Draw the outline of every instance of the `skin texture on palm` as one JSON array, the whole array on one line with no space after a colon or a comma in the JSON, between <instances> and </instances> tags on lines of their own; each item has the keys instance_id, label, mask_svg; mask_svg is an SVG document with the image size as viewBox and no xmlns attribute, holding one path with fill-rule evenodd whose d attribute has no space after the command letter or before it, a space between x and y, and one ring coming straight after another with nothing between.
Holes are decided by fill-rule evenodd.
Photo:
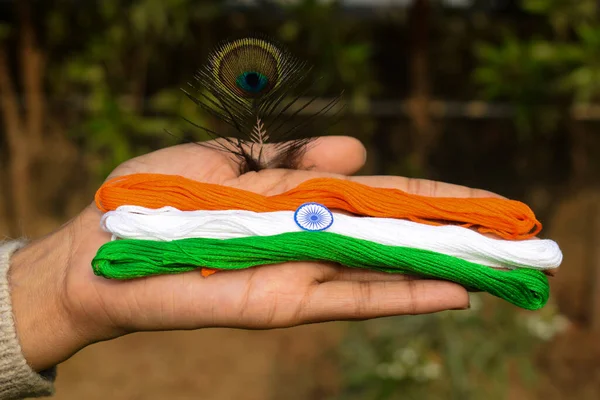
<instances>
[{"instance_id":1,"label":"skin texture on palm","mask_svg":"<svg viewBox=\"0 0 600 400\"><path fill-rule=\"evenodd\" d=\"M191 329L218 327L265 329L336 320L358 320L395 315L428 313L451 309L463 309L469 306L468 292L455 283L351 269L327 263L301 262L263 266L239 271L224 271L206 278L197 272L151 277L127 281L108 280L94 275L90 263L100 246L110 240L110 235L99 228L101 213L93 204L54 233L35 241L14 255L10 275L13 305L19 338L26 358L34 369L41 370L60 363L87 345L137 331ZM412 193L429 196L462 197L487 197L496 195L484 191L431 181L385 176L350 176L363 167L367 153L361 143L349 137L327 137L318 139L305 154L301 164L308 170L266 170L239 175L238 166L226 153L193 144L174 146L127 161L116 169L108 178L137 173L155 173L181 175L196 180L230 186L268 195L282 193L311 178L330 177L353 180L372 186L397 188Z\"/></svg>"}]
</instances>

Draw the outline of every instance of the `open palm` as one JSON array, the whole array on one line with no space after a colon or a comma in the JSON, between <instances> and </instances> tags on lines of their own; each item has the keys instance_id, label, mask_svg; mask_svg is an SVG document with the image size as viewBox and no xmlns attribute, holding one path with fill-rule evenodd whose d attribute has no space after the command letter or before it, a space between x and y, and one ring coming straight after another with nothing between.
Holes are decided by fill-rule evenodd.
<instances>
[{"instance_id":1,"label":"open palm","mask_svg":"<svg viewBox=\"0 0 600 400\"><path fill-rule=\"evenodd\" d=\"M18 282L19 273L34 273L56 277L61 307L78 339L77 344L64 345L68 348L38 363L42 367L58 358L66 358L78 349L96 341L110 339L130 332L150 330L193 329L205 327L227 327L263 329L334 320L355 320L394 315L427 313L450 309L468 308L468 295L465 289L454 283L353 269L329 263L301 262L270 265L235 271L223 271L204 279L199 271L170 275L156 276L126 281L110 280L95 276L90 263L100 246L110 240L110 235L100 229L101 212L92 204L55 235L56 247L68 242L68 252L51 272L16 270L14 279ZM171 147L130 160L115 169L111 177L140 173L176 174L200 181L231 186L267 195L282 193L311 178L327 176L354 180L373 186L398 188L409 192L433 196L471 197L489 195L485 192L448 184L397 177L375 176L350 177L365 163L365 149L357 140L346 137L328 137L319 139L305 154L302 163L306 170L267 170L239 175L236 164L225 153L192 144Z\"/></svg>"}]
</instances>

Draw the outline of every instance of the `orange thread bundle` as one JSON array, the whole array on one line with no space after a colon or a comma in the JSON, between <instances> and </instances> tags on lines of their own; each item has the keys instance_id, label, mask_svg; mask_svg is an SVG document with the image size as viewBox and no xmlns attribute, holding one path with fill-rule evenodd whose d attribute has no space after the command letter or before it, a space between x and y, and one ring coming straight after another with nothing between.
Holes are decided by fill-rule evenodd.
<instances>
[{"instance_id":1,"label":"orange thread bundle","mask_svg":"<svg viewBox=\"0 0 600 400\"><path fill-rule=\"evenodd\" d=\"M533 237L541 231L542 226L528 206L518 201L495 198L439 198L413 195L397 189L372 187L348 180L328 178L317 178L306 181L290 191L278 195L268 196L221 185L198 182L181 176L156 174L136 174L110 179L96 192L95 201L99 209L105 212L123 205L134 205L152 208L171 206L183 211L200 210L228 210L233 209L265 212L287 210L292 211L302 204L308 202L318 202L331 209L337 209L363 216L406 219L416 222L434 225L455 224L476 229L482 233L492 233L506 239L521 240Z\"/></svg>"}]
</instances>

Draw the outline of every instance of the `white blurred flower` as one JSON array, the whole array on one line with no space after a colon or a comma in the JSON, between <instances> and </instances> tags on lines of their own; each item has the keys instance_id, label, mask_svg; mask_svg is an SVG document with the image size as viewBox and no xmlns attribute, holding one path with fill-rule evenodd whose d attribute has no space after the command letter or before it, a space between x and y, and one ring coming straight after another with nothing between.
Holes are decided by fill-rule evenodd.
<instances>
[{"instance_id":1,"label":"white blurred flower","mask_svg":"<svg viewBox=\"0 0 600 400\"><path fill-rule=\"evenodd\" d=\"M430 361L422 367L422 371L424 376L429 380L433 380L438 379L441 375L442 369L440 364L439 363Z\"/></svg>"},{"instance_id":2,"label":"white blurred flower","mask_svg":"<svg viewBox=\"0 0 600 400\"><path fill-rule=\"evenodd\" d=\"M401 364L399 363L394 363L389 365L388 370L388 375L392 378L399 380L405 378L407 374L406 368Z\"/></svg>"},{"instance_id":3,"label":"white blurred flower","mask_svg":"<svg viewBox=\"0 0 600 400\"><path fill-rule=\"evenodd\" d=\"M412 367L417 363L418 359L418 354L414 349L410 348L402 348L404 349L399 349L395 352L394 357L395 359L400 361L407 366Z\"/></svg>"},{"instance_id":4,"label":"white blurred flower","mask_svg":"<svg viewBox=\"0 0 600 400\"><path fill-rule=\"evenodd\" d=\"M412 378L421 383L437 379L441 376L441 366L437 363L433 362L429 362L424 365L414 369L411 374Z\"/></svg>"},{"instance_id":5,"label":"white blurred flower","mask_svg":"<svg viewBox=\"0 0 600 400\"><path fill-rule=\"evenodd\" d=\"M564 316L559 314L554 317L553 322L553 326L556 333L560 333L565 331L570 325L571 324L569 320Z\"/></svg>"},{"instance_id":6,"label":"white blurred flower","mask_svg":"<svg viewBox=\"0 0 600 400\"><path fill-rule=\"evenodd\" d=\"M525 323L526 328L533 336L546 341L551 339L556 335L566 329L570 324L567 318L559 314L554 316L549 320L544 319L542 315L537 313L526 318Z\"/></svg>"},{"instance_id":7,"label":"white blurred flower","mask_svg":"<svg viewBox=\"0 0 600 400\"><path fill-rule=\"evenodd\" d=\"M532 316L527 321L527 327L530 333L538 338L543 340L547 340L552 337L552 333L550 325L541 320L538 316Z\"/></svg>"}]
</instances>

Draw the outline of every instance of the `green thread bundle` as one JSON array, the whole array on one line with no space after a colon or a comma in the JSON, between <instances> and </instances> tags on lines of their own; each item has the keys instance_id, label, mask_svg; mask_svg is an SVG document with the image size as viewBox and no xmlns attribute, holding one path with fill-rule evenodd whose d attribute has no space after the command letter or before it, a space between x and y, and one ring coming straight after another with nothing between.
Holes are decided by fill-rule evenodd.
<instances>
[{"instance_id":1,"label":"green thread bundle","mask_svg":"<svg viewBox=\"0 0 600 400\"><path fill-rule=\"evenodd\" d=\"M189 271L204 267L226 270L234 270L269 264L294 261L331 261L350 267L368 269L391 273L413 274L429 278L452 281L468 288L487 292L527 310L537 310L545 305L549 297L549 284L544 272L528 269L519 269L503 271L435 252L405 247L389 246L327 232L311 232L303 231L270 236L254 236L222 240L218 239L194 238L165 242L142 240L117 240L102 245L92 263L94 274L113 279L129 279L161 274L171 274Z\"/></svg>"}]
</instances>

